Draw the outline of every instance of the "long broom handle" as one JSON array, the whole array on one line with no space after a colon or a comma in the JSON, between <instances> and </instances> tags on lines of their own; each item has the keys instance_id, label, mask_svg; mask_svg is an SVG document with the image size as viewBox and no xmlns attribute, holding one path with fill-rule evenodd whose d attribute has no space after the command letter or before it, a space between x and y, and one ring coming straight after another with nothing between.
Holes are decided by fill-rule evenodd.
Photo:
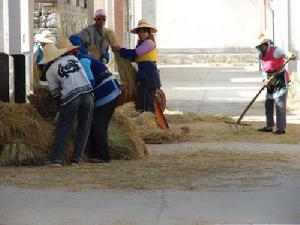
<instances>
[{"instance_id":1,"label":"long broom handle","mask_svg":"<svg viewBox=\"0 0 300 225\"><path fill-rule=\"evenodd\" d=\"M268 86L268 84L272 81L282 68L284 68L287 63L291 60L291 57L287 59L283 65L279 70L278 72L274 72L273 74L268 80L266 84L264 84L258 92L250 102L244 110L237 121L237 124L241 124L240 123L246 113L253 104L257 98L264 89L264 88Z\"/></svg>"}]
</instances>

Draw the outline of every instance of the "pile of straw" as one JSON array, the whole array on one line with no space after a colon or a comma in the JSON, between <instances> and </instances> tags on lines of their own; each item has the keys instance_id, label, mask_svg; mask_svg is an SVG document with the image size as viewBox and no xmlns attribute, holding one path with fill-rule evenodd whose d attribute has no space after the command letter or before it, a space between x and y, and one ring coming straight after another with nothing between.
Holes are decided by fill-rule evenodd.
<instances>
[{"instance_id":1,"label":"pile of straw","mask_svg":"<svg viewBox=\"0 0 300 225\"><path fill-rule=\"evenodd\" d=\"M54 127L48 122L44 120L33 106L29 104L0 103L0 144L1 148L0 157L0 165L41 165L48 159L53 139L53 135Z\"/></svg>"},{"instance_id":2,"label":"pile of straw","mask_svg":"<svg viewBox=\"0 0 300 225\"><path fill-rule=\"evenodd\" d=\"M121 57L118 53L114 53L115 58L117 65L121 81L124 87L124 91L126 96L132 96L136 94L137 93L136 89L135 78L136 70L129 60L126 59ZM107 42L108 42L110 46L114 46L118 45L118 43L114 33L112 30L106 29L104 33L105 38Z\"/></svg>"},{"instance_id":3,"label":"pile of straw","mask_svg":"<svg viewBox=\"0 0 300 225\"><path fill-rule=\"evenodd\" d=\"M53 100L48 89L48 87L38 86L34 88L34 94L28 96L29 102L30 100L31 105L33 105L42 117L46 120L53 120L58 110L58 102L55 100Z\"/></svg>"},{"instance_id":4,"label":"pile of straw","mask_svg":"<svg viewBox=\"0 0 300 225\"><path fill-rule=\"evenodd\" d=\"M119 107L118 106L118 110L128 117L132 122L136 128L139 136L143 139L145 143L151 144L155 144L172 143L182 141L185 135L189 131L188 127L180 128L161 129L157 124L153 113L147 112L140 113L134 110L134 106L133 103L128 103L124 105Z\"/></svg>"},{"instance_id":5,"label":"pile of straw","mask_svg":"<svg viewBox=\"0 0 300 225\"><path fill-rule=\"evenodd\" d=\"M126 116L117 110L116 110L109 125L108 135L109 139L109 144L111 148L111 153L113 158L118 159L139 159L143 158L148 155L148 151L142 139L140 138L134 125Z\"/></svg>"}]
</instances>

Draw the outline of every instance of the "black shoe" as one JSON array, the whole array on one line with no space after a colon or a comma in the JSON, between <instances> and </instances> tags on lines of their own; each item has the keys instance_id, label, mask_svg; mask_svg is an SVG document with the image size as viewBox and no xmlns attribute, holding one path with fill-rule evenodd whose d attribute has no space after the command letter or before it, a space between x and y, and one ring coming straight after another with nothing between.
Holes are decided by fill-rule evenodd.
<instances>
[{"instance_id":1,"label":"black shoe","mask_svg":"<svg viewBox=\"0 0 300 225\"><path fill-rule=\"evenodd\" d=\"M264 128L259 128L258 131L263 132L273 132L273 128L267 127L262 127Z\"/></svg>"},{"instance_id":2,"label":"black shoe","mask_svg":"<svg viewBox=\"0 0 300 225\"><path fill-rule=\"evenodd\" d=\"M104 161L100 159L96 158L90 158L89 161L91 163L103 163Z\"/></svg>"},{"instance_id":3,"label":"black shoe","mask_svg":"<svg viewBox=\"0 0 300 225\"><path fill-rule=\"evenodd\" d=\"M285 134L285 130L282 130L278 129L273 133L278 135Z\"/></svg>"},{"instance_id":4,"label":"black shoe","mask_svg":"<svg viewBox=\"0 0 300 225\"><path fill-rule=\"evenodd\" d=\"M110 159L102 159L96 158L92 158L88 160L90 161L88 162L93 163L109 163L110 161Z\"/></svg>"},{"instance_id":5,"label":"black shoe","mask_svg":"<svg viewBox=\"0 0 300 225\"><path fill-rule=\"evenodd\" d=\"M75 160L72 160L71 165L71 166L75 167L79 167L79 161Z\"/></svg>"},{"instance_id":6,"label":"black shoe","mask_svg":"<svg viewBox=\"0 0 300 225\"><path fill-rule=\"evenodd\" d=\"M46 161L46 166L51 167L62 167L62 163L61 162L53 161L48 161L47 163Z\"/></svg>"}]
</instances>

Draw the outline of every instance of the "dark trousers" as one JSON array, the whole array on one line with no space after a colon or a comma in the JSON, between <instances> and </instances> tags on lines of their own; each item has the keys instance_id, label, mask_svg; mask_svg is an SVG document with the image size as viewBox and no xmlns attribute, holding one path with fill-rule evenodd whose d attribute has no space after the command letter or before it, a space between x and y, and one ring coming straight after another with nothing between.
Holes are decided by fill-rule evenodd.
<instances>
[{"instance_id":1,"label":"dark trousers","mask_svg":"<svg viewBox=\"0 0 300 225\"><path fill-rule=\"evenodd\" d=\"M90 136L90 146L89 144L90 152L90 157L109 161L110 159L108 144L108 136L107 132L109 123L117 105L118 99L119 98L117 98L112 101L102 106L100 106L94 109L94 114L91 127Z\"/></svg>"},{"instance_id":2,"label":"dark trousers","mask_svg":"<svg viewBox=\"0 0 300 225\"><path fill-rule=\"evenodd\" d=\"M55 131L55 135L52 153L50 160L54 162L58 162L62 163L66 149L69 138L75 121L78 120L78 127L77 127L75 143L72 160L79 162L85 149L89 134L94 105L94 97L90 94L84 94L79 96L75 99L66 105L61 107L57 126Z\"/></svg>"},{"instance_id":3,"label":"dark trousers","mask_svg":"<svg viewBox=\"0 0 300 225\"><path fill-rule=\"evenodd\" d=\"M277 98L270 100L272 99L266 99L265 104L265 111L267 123L267 127L273 127L274 125L274 106L275 104L276 114L276 121L277 129L281 130L285 130L286 128L286 106L287 96L288 94L287 93Z\"/></svg>"},{"instance_id":4,"label":"dark trousers","mask_svg":"<svg viewBox=\"0 0 300 225\"><path fill-rule=\"evenodd\" d=\"M146 81L145 81L142 80L137 82L138 102L138 109L146 112L154 112L154 106L153 101L155 92L155 88L147 88Z\"/></svg>"}]
</instances>

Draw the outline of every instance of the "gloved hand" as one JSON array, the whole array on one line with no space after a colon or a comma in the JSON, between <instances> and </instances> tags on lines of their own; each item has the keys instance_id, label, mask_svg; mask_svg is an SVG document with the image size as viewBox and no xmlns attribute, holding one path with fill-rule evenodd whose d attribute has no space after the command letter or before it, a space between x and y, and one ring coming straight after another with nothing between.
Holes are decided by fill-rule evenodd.
<instances>
[{"instance_id":1,"label":"gloved hand","mask_svg":"<svg viewBox=\"0 0 300 225\"><path fill-rule=\"evenodd\" d=\"M297 55L293 53L288 53L288 58L292 59L290 60L295 60L297 57Z\"/></svg>"}]
</instances>

